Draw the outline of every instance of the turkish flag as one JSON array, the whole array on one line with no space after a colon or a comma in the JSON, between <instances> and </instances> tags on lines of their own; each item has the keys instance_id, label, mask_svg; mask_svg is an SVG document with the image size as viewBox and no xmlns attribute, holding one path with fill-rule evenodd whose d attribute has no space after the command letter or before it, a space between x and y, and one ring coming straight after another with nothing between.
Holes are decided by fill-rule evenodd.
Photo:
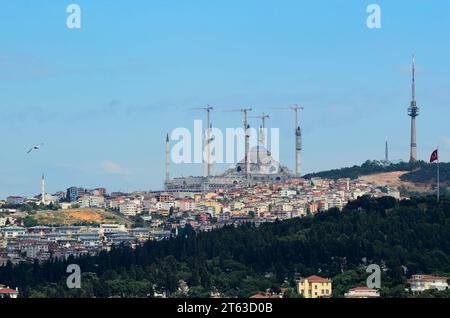
<instances>
[{"instance_id":1,"label":"turkish flag","mask_svg":"<svg viewBox=\"0 0 450 318\"><path fill-rule=\"evenodd\" d=\"M437 149L433 151L430 158L430 163L431 163L438 160L438 151Z\"/></svg>"}]
</instances>

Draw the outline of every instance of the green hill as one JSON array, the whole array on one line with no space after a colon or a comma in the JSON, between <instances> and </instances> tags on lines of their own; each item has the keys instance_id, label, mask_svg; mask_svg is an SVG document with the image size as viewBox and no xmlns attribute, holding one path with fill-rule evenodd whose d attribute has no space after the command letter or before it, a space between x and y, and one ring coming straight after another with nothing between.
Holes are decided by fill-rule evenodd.
<instances>
[{"instance_id":1,"label":"green hill","mask_svg":"<svg viewBox=\"0 0 450 318\"><path fill-rule=\"evenodd\" d=\"M356 165L351 167L347 167L338 169L329 170L315 173L311 173L304 176L304 178L309 179L315 177L333 179L348 178L355 179L361 176L373 174L386 172L401 171L412 171L420 168L427 165L424 161L419 161L415 163L401 162L401 163L385 165L380 161L374 161L368 160L361 165Z\"/></svg>"},{"instance_id":2,"label":"green hill","mask_svg":"<svg viewBox=\"0 0 450 318\"><path fill-rule=\"evenodd\" d=\"M347 178L355 179L361 176L386 172L403 171L409 171L400 177L401 180L416 183L424 183L429 184L431 183L436 184L436 163L431 164L421 161L414 163L409 163L403 162L395 164L386 165L379 161L372 161L368 160L360 166L356 165L352 167L348 167L308 174L303 177L309 179L316 177L332 179ZM450 187L450 163L440 163L440 179L442 187Z\"/></svg>"}]
</instances>

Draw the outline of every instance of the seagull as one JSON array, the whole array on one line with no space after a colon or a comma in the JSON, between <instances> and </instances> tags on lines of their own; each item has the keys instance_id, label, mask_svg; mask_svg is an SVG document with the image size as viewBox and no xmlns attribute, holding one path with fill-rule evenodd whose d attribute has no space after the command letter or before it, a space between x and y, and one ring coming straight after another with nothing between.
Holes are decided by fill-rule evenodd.
<instances>
[{"instance_id":1,"label":"seagull","mask_svg":"<svg viewBox=\"0 0 450 318\"><path fill-rule=\"evenodd\" d=\"M43 143L37 145L35 145L28 150L27 153L28 154L30 154L32 151L37 150L41 148L42 145L43 147Z\"/></svg>"}]
</instances>

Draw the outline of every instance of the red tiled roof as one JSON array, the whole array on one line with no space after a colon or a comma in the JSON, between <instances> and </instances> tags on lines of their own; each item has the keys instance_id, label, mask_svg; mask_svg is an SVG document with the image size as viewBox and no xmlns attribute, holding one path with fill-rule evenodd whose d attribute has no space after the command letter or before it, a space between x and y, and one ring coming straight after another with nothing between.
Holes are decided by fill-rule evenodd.
<instances>
[{"instance_id":1,"label":"red tiled roof","mask_svg":"<svg viewBox=\"0 0 450 318\"><path fill-rule=\"evenodd\" d=\"M310 276L305 278L305 279L310 281L317 282L331 282L331 280L329 279L327 279L314 275Z\"/></svg>"},{"instance_id":2,"label":"red tiled roof","mask_svg":"<svg viewBox=\"0 0 450 318\"><path fill-rule=\"evenodd\" d=\"M267 298L266 295L259 293L251 296L249 297L251 298Z\"/></svg>"},{"instance_id":3,"label":"red tiled roof","mask_svg":"<svg viewBox=\"0 0 450 318\"><path fill-rule=\"evenodd\" d=\"M259 294L255 294L249 297L252 298L271 298L269 299L277 298L281 298L281 296L279 295L271 294L267 294L257 293Z\"/></svg>"},{"instance_id":4,"label":"red tiled roof","mask_svg":"<svg viewBox=\"0 0 450 318\"><path fill-rule=\"evenodd\" d=\"M0 294L14 294L19 292L13 289L7 288L2 288L4 289L0 289Z\"/></svg>"},{"instance_id":5,"label":"red tiled roof","mask_svg":"<svg viewBox=\"0 0 450 318\"><path fill-rule=\"evenodd\" d=\"M349 290L351 291L377 291L374 289L363 286L359 287L356 287Z\"/></svg>"},{"instance_id":6,"label":"red tiled roof","mask_svg":"<svg viewBox=\"0 0 450 318\"><path fill-rule=\"evenodd\" d=\"M447 277L443 277L427 275L423 275L423 276L419 278L414 278L416 277L409 279L412 280L428 280L432 281L437 280L445 280L445 281L449 278Z\"/></svg>"}]
</instances>

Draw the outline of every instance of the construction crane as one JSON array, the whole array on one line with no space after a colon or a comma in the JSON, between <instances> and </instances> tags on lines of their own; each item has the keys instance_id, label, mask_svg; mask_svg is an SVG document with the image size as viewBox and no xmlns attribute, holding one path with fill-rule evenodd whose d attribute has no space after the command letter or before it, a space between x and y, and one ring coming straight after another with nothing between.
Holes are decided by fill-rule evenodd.
<instances>
[{"instance_id":1,"label":"construction crane","mask_svg":"<svg viewBox=\"0 0 450 318\"><path fill-rule=\"evenodd\" d=\"M206 171L206 176L209 177L213 174L212 173L213 166L211 162L211 143L213 139L212 140L211 133L212 126L211 123L211 113L214 108L208 104L204 107L196 108L191 108L191 110L199 110L206 111L207 115L207 123L206 136L206 140L204 140L204 150L205 150L207 154L207 159L205 163L204 157L202 154L202 156L204 164L204 167Z\"/></svg>"},{"instance_id":2,"label":"construction crane","mask_svg":"<svg viewBox=\"0 0 450 318\"><path fill-rule=\"evenodd\" d=\"M250 128L248 124L248 113L253 110L251 109L253 108L243 108L239 109L225 110L225 112L242 112L244 115L244 122L245 142L245 170L246 178L248 179L250 173L249 154L249 135L248 128Z\"/></svg>"}]
</instances>

